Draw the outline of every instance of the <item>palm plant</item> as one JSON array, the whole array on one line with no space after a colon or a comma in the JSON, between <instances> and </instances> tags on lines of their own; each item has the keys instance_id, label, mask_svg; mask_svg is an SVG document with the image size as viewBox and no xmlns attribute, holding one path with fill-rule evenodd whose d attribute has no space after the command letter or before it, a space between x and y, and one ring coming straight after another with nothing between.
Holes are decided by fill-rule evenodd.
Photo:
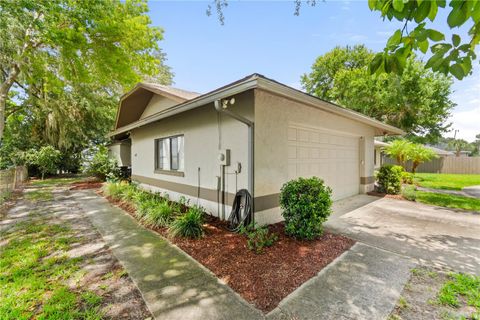
<instances>
[{"instance_id":1,"label":"palm plant","mask_svg":"<svg viewBox=\"0 0 480 320\"><path fill-rule=\"evenodd\" d=\"M432 150L420 144L412 144L409 149L408 151L409 153L408 157L412 162L412 173L415 174L417 168L420 164L438 157L436 153Z\"/></svg>"},{"instance_id":2,"label":"palm plant","mask_svg":"<svg viewBox=\"0 0 480 320\"><path fill-rule=\"evenodd\" d=\"M397 163L403 167L406 171L406 162L411 159L410 158L410 150L414 144L404 139L399 139L394 141L388 146L385 149L386 154L392 158L396 159Z\"/></svg>"}]
</instances>

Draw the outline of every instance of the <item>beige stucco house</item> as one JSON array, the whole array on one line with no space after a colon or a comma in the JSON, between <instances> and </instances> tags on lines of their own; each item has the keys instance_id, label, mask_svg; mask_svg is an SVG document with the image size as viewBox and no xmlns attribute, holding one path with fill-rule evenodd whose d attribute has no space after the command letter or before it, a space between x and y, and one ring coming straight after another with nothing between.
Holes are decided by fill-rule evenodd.
<instances>
[{"instance_id":1,"label":"beige stucco house","mask_svg":"<svg viewBox=\"0 0 480 320\"><path fill-rule=\"evenodd\" d=\"M374 137L379 136L403 134L401 130L358 113L320 99L257 74L249 76L205 94L199 94L160 85L141 83L121 98L115 128L111 135L117 147L130 148L131 160L132 179L145 188L168 193L172 199L188 197L192 204L201 204L209 213L222 217L228 217L236 190L247 189L253 196L256 222L271 223L281 220L279 201L280 188L287 181L298 177L319 176L333 189L333 199L337 200L372 190L374 181Z\"/></svg>"},{"instance_id":2,"label":"beige stucco house","mask_svg":"<svg viewBox=\"0 0 480 320\"><path fill-rule=\"evenodd\" d=\"M383 164L383 160L384 150L386 147L390 145L391 144L382 141L376 140L374 140L374 167L376 170L380 168Z\"/></svg>"}]
</instances>

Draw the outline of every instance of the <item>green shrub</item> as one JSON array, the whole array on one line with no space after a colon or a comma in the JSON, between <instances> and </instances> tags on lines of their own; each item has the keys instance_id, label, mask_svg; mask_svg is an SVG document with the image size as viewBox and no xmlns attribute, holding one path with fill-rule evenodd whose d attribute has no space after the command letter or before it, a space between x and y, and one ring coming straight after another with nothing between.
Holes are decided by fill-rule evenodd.
<instances>
[{"instance_id":1,"label":"green shrub","mask_svg":"<svg viewBox=\"0 0 480 320\"><path fill-rule=\"evenodd\" d=\"M137 201L136 204L136 215L139 219L143 219L147 216L150 211L158 205L158 201L155 198L151 196L146 196L141 200L143 201ZM143 192L141 193L145 193L147 192Z\"/></svg>"},{"instance_id":2,"label":"green shrub","mask_svg":"<svg viewBox=\"0 0 480 320\"><path fill-rule=\"evenodd\" d=\"M331 206L332 202L331 197L332 190L324 184L323 180L316 177L310 178L301 178L287 182L282 186L280 198L280 205L283 210L282 214L285 220L285 233L296 238L311 240L319 236L323 233L322 223L327 219L331 212Z\"/></svg>"},{"instance_id":3,"label":"green shrub","mask_svg":"<svg viewBox=\"0 0 480 320\"><path fill-rule=\"evenodd\" d=\"M107 147L103 146L99 146L98 150L93 157L92 160L87 163L85 171L89 174L94 176L104 181L108 179L111 180L118 180L121 176L121 172L116 160L109 157Z\"/></svg>"},{"instance_id":4,"label":"green shrub","mask_svg":"<svg viewBox=\"0 0 480 320\"><path fill-rule=\"evenodd\" d=\"M38 150L32 149L23 154L24 159L23 160L29 167L29 173L36 170L30 170L33 167L40 172L42 180L44 179L45 175L52 175L56 173L59 168L62 153L51 146L44 146Z\"/></svg>"},{"instance_id":5,"label":"green shrub","mask_svg":"<svg viewBox=\"0 0 480 320\"><path fill-rule=\"evenodd\" d=\"M246 227L242 225L240 229L240 234L247 235L247 244L248 248L258 254L263 252L264 247L269 247L273 245L276 240L277 242L278 236L274 233L270 233L270 232L267 226L260 227L252 224Z\"/></svg>"},{"instance_id":6,"label":"green shrub","mask_svg":"<svg viewBox=\"0 0 480 320\"><path fill-rule=\"evenodd\" d=\"M403 167L396 165L392 165L388 164L382 166L379 171L377 175L377 179L379 191L384 193L391 194L399 194L401 190L401 183L402 179Z\"/></svg>"},{"instance_id":7,"label":"green shrub","mask_svg":"<svg viewBox=\"0 0 480 320\"><path fill-rule=\"evenodd\" d=\"M414 176L415 175L409 172L403 171L401 177L402 183L405 184L413 184Z\"/></svg>"},{"instance_id":8,"label":"green shrub","mask_svg":"<svg viewBox=\"0 0 480 320\"><path fill-rule=\"evenodd\" d=\"M199 238L203 236L204 232L203 226L204 218L204 214L202 208L200 207L193 206L184 214L175 219L170 226L169 230L169 234L174 237L178 236L188 238Z\"/></svg>"},{"instance_id":9,"label":"green shrub","mask_svg":"<svg viewBox=\"0 0 480 320\"><path fill-rule=\"evenodd\" d=\"M416 199L416 191L415 186L411 185L409 185L402 188L402 197L410 201L415 201Z\"/></svg>"},{"instance_id":10,"label":"green shrub","mask_svg":"<svg viewBox=\"0 0 480 320\"><path fill-rule=\"evenodd\" d=\"M138 188L135 184L129 183L122 191L122 195L121 197L123 201L132 202L136 199L137 193L140 192Z\"/></svg>"},{"instance_id":11,"label":"green shrub","mask_svg":"<svg viewBox=\"0 0 480 320\"><path fill-rule=\"evenodd\" d=\"M125 189L127 188L128 184L124 182L111 182L104 185L103 190L106 195L111 197L116 200L121 200Z\"/></svg>"},{"instance_id":12,"label":"green shrub","mask_svg":"<svg viewBox=\"0 0 480 320\"><path fill-rule=\"evenodd\" d=\"M167 227L171 224L174 219L174 215L175 213L173 209L167 200L164 200L159 203L155 201L153 203L154 205L147 208L146 214L144 215L143 220L147 226L162 227ZM151 203L153 202L148 202Z\"/></svg>"}]
</instances>

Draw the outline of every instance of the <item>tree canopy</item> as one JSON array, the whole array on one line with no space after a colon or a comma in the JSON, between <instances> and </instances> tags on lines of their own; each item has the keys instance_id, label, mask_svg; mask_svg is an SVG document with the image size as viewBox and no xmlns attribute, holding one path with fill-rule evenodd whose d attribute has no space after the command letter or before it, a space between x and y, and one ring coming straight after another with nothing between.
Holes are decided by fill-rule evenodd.
<instances>
[{"instance_id":1,"label":"tree canopy","mask_svg":"<svg viewBox=\"0 0 480 320\"><path fill-rule=\"evenodd\" d=\"M477 58L475 50L480 41L480 0L454 0L449 2L449 12L446 23L450 29L458 28L465 25L469 26L468 37L462 40L459 34L454 34L448 41L443 33L433 28L427 28L427 19L432 22L436 19L439 8L446 8L447 0L435 0L431 1L425 0L368 0L368 6L373 11L379 11L383 19L396 20L404 23L403 28L395 30L389 39L383 52L378 53L372 61L370 67L371 72L393 72L401 74L406 66L408 58L416 51L420 51L425 54L430 48L431 55L426 64L427 68L447 74L451 74L460 80L472 72L472 62ZM410 25L414 23L414 28Z\"/></svg>"},{"instance_id":2,"label":"tree canopy","mask_svg":"<svg viewBox=\"0 0 480 320\"><path fill-rule=\"evenodd\" d=\"M91 142L98 142L113 126L116 104L121 93L142 79L151 79L164 84L170 84L172 79L171 71L165 64L165 56L157 43L163 39L163 29L151 26L146 0L109 0L87 1L53 0L0 0L0 141L0 165L7 166L15 149L24 150L50 144L64 154L77 154Z\"/></svg>"},{"instance_id":3,"label":"tree canopy","mask_svg":"<svg viewBox=\"0 0 480 320\"><path fill-rule=\"evenodd\" d=\"M408 58L404 71L401 75L393 74L370 74L368 70L369 63L374 58L374 53L361 44L353 47L337 47L316 59L310 72L305 74L301 78L301 82L305 90L309 93L352 109L405 130L409 137L416 139L421 142L435 142L449 127L447 121L451 110L455 105L450 99L452 80L446 76L425 69L423 63L414 57Z\"/></svg>"}]
</instances>

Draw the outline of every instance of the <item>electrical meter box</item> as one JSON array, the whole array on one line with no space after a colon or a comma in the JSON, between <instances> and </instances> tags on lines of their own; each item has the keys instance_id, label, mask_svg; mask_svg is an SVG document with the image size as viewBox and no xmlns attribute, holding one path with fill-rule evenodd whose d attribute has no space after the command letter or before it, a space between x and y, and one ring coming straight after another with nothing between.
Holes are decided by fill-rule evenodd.
<instances>
[{"instance_id":1,"label":"electrical meter box","mask_svg":"<svg viewBox=\"0 0 480 320\"><path fill-rule=\"evenodd\" d=\"M230 149L224 149L219 151L218 160L220 165L227 166L231 165L230 164Z\"/></svg>"}]
</instances>

